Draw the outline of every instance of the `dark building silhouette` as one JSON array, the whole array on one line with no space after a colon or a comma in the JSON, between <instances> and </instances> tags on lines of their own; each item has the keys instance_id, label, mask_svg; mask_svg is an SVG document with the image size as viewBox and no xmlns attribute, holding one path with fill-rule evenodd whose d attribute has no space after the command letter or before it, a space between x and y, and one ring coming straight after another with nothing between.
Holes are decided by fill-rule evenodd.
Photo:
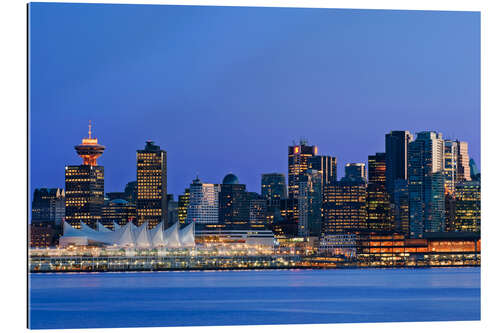
<instances>
[{"instance_id":1,"label":"dark building silhouette","mask_svg":"<svg viewBox=\"0 0 500 333\"><path fill-rule=\"evenodd\" d=\"M153 228L162 221L168 226L167 213L167 153L158 146L152 141L147 141L144 150L137 150L137 223L140 227L143 223L148 223L148 228Z\"/></svg>"},{"instance_id":2,"label":"dark building silhouette","mask_svg":"<svg viewBox=\"0 0 500 333\"><path fill-rule=\"evenodd\" d=\"M235 175L230 173L224 177L222 184L220 185L219 200L219 223L226 229L248 229L249 225L249 209L250 207L245 184L239 184L239 180Z\"/></svg>"},{"instance_id":3,"label":"dark building silhouette","mask_svg":"<svg viewBox=\"0 0 500 333\"><path fill-rule=\"evenodd\" d=\"M311 163L311 169L316 170L321 172L322 176L322 182L323 186L331 183L337 181L337 161L336 157L330 156L316 155L318 156L314 156L310 159Z\"/></svg>"},{"instance_id":4,"label":"dark building silhouette","mask_svg":"<svg viewBox=\"0 0 500 333\"><path fill-rule=\"evenodd\" d=\"M102 209L102 219L101 221L102 225L112 230L114 229L114 222L121 226L125 225L129 222L136 222L136 206L132 203L120 198L116 198L111 200L106 200L105 204Z\"/></svg>"},{"instance_id":5,"label":"dark building silhouette","mask_svg":"<svg viewBox=\"0 0 500 333\"><path fill-rule=\"evenodd\" d=\"M190 192L189 188L186 188L184 194L178 195L178 208L177 210L178 220L181 225L184 225L186 222L187 214L187 210L189 205L190 197Z\"/></svg>"},{"instance_id":6,"label":"dark building silhouette","mask_svg":"<svg viewBox=\"0 0 500 333\"><path fill-rule=\"evenodd\" d=\"M394 189L395 181L399 179L407 180L408 176L407 165L408 167L408 145L412 139L412 136L409 131L392 131L385 135L386 170L386 179L387 185L386 185L389 196L390 202L393 203Z\"/></svg>"},{"instance_id":7,"label":"dark building silhouette","mask_svg":"<svg viewBox=\"0 0 500 333\"><path fill-rule=\"evenodd\" d=\"M366 183L366 171L365 164L363 163L347 163L345 167L345 174L344 179L352 181L365 181Z\"/></svg>"},{"instance_id":8,"label":"dark building silhouette","mask_svg":"<svg viewBox=\"0 0 500 333\"><path fill-rule=\"evenodd\" d=\"M65 217L65 193L64 189L54 188L38 188L34 190L32 202L32 208L31 223L53 223L57 225L61 224Z\"/></svg>"},{"instance_id":9,"label":"dark building silhouette","mask_svg":"<svg viewBox=\"0 0 500 333\"><path fill-rule=\"evenodd\" d=\"M298 236L303 237L319 237L321 234L321 228L322 216L321 212L323 187L323 175L321 171L310 169L304 172L299 178L300 180L299 184L298 207L299 214L298 219Z\"/></svg>"}]
</instances>

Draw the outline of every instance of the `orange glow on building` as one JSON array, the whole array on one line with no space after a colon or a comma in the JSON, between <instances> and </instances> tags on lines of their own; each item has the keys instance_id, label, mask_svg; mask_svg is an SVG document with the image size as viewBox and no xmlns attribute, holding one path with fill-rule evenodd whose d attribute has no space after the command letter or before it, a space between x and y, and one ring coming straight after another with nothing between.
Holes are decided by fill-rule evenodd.
<instances>
[{"instance_id":1,"label":"orange glow on building","mask_svg":"<svg viewBox=\"0 0 500 333\"><path fill-rule=\"evenodd\" d=\"M80 145L75 146L75 149L80 157L82 157L84 165L96 166L98 157L102 155L106 147L98 144L97 138L91 138L91 123L89 120L89 125L88 138L83 138Z\"/></svg>"}]
</instances>

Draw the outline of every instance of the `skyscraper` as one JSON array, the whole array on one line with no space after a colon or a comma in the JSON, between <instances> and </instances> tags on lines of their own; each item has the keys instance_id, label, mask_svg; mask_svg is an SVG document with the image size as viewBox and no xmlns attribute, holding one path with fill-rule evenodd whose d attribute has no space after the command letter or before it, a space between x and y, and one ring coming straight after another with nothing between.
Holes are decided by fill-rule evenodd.
<instances>
[{"instance_id":1,"label":"skyscraper","mask_svg":"<svg viewBox=\"0 0 500 333\"><path fill-rule=\"evenodd\" d=\"M286 190L287 192L286 186L285 175L278 173L270 173L266 174L262 174L261 179L261 195L266 199L267 199L270 204L276 203L278 206L280 200L286 198Z\"/></svg>"},{"instance_id":2,"label":"skyscraper","mask_svg":"<svg viewBox=\"0 0 500 333\"><path fill-rule=\"evenodd\" d=\"M189 191L189 204L187 210L186 224L195 223L196 225L195 229L202 228L214 230L216 228L221 228L219 221L219 199L220 185L214 184L202 183L200 179L197 177L190 186Z\"/></svg>"},{"instance_id":3,"label":"skyscraper","mask_svg":"<svg viewBox=\"0 0 500 333\"><path fill-rule=\"evenodd\" d=\"M409 131L392 131L385 135L386 169L386 186L389 196L390 202L393 203L394 188L394 184L397 179L407 179L408 151L408 143L412 140L412 136Z\"/></svg>"},{"instance_id":4,"label":"skyscraper","mask_svg":"<svg viewBox=\"0 0 500 333\"><path fill-rule=\"evenodd\" d=\"M367 201L367 221L368 229L374 231L379 231L390 232L394 231L393 219L391 214L389 198L386 188L386 153L375 153L377 154L368 156L368 170Z\"/></svg>"},{"instance_id":5,"label":"skyscraper","mask_svg":"<svg viewBox=\"0 0 500 333\"><path fill-rule=\"evenodd\" d=\"M188 188L189 189L185 189L184 194L179 195L178 198L178 220L180 224L180 225L184 225L186 223L187 211L189 205L190 195L190 189Z\"/></svg>"},{"instance_id":6,"label":"skyscraper","mask_svg":"<svg viewBox=\"0 0 500 333\"><path fill-rule=\"evenodd\" d=\"M457 169L458 149L457 142L450 140L444 140L444 165L445 187L445 194L453 196L455 189L455 184L457 180Z\"/></svg>"},{"instance_id":7,"label":"skyscraper","mask_svg":"<svg viewBox=\"0 0 500 333\"><path fill-rule=\"evenodd\" d=\"M310 158L311 164L311 169L316 170L321 172L322 176L322 180L323 186L330 183L337 181L337 161L336 157L330 156L317 155Z\"/></svg>"},{"instance_id":8,"label":"skyscraper","mask_svg":"<svg viewBox=\"0 0 500 333\"><path fill-rule=\"evenodd\" d=\"M99 144L97 138L92 138L91 133L91 125L89 122L89 127L88 138L84 138L80 145L75 146L76 153L83 159L83 164L75 166L65 166L65 193L66 197L65 204L65 210L66 222L77 228L80 227L80 221L85 222L89 227L95 228L98 220L102 219L102 209L104 202L104 166L97 166L97 160L102 154L106 147Z\"/></svg>"},{"instance_id":9,"label":"skyscraper","mask_svg":"<svg viewBox=\"0 0 500 333\"><path fill-rule=\"evenodd\" d=\"M152 141L147 141L144 150L137 150L137 223L140 227L143 223L148 223L148 228L153 228L162 221L168 226L167 215L167 153L158 146Z\"/></svg>"},{"instance_id":10,"label":"skyscraper","mask_svg":"<svg viewBox=\"0 0 500 333\"><path fill-rule=\"evenodd\" d=\"M317 146L308 146L307 141L301 140L299 145L288 146L288 197L292 199L296 198L298 196L299 188L299 178L301 174L311 167L311 158L317 154Z\"/></svg>"},{"instance_id":11,"label":"skyscraper","mask_svg":"<svg viewBox=\"0 0 500 333\"><path fill-rule=\"evenodd\" d=\"M34 190L32 204L32 210L31 223L52 223L60 226L65 216L65 193L64 189L54 188L38 188Z\"/></svg>"},{"instance_id":12,"label":"skyscraper","mask_svg":"<svg viewBox=\"0 0 500 333\"><path fill-rule=\"evenodd\" d=\"M248 229L249 217L249 212L250 206L246 190L246 186L243 184L239 184L239 180L234 174L230 173L225 176L221 185L220 184L219 201L219 221L221 225L223 225L225 229Z\"/></svg>"},{"instance_id":13,"label":"skyscraper","mask_svg":"<svg viewBox=\"0 0 500 333\"><path fill-rule=\"evenodd\" d=\"M455 220L454 231L480 232L481 220L481 185L479 181L464 181L456 185L456 203Z\"/></svg>"},{"instance_id":14,"label":"skyscraper","mask_svg":"<svg viewBox=\"0 0 500 333\"><path fill-rule=\"evenodd\" d=\"M299 185L298 206L299 210L298 231L298 235L302 237L310 237L308 236L319 237L321 234L321 225L322 217L321 213L323 185L323 176L321 171L310 169L304 172L300 177Z\"/></svg>"},{"instance_id":15,"label":"skyscraper","mask_svg":"<svg viewBox=\"0 0 500 333\"><path fill-rule=\"evenodd\" d=\"M268 222L266 217L267 207L267 199L257 193L253 192L247 192L249 205L249 230L264 229L269 227Z\"/></svg>"},{"instance_id":16,"label":"skyscraper","mask_svg":"<svg viewBox=\"0 0 500 333\"><path fill-rule=\"evenodd\" d=\"M366 181L366 173L365 164L363 163L347 163L345 167L345 174L344 178L348 180L358 181L358 180L367 182Z\"/></svg>"},{"instance_id":17,"label":"skyscraper","mask_svg":"<svg viewBox=\"0 0 500 333\"><path fill-rule=\"evenodd\" d=\"M366 182L359 180L351 180L343 178L343 180L329 184L324 187L323 198L323 208L322 235L343 234L353 233L367 230L366 201Z\"/></svg>"},{"instance_id":18,"label":"skyscraper","mask_svg":"<svg viewBox=\"0 0 500 333\"><path fill-rule=\"evenodd\" d=\"M424 232L435 232L444 231L445 226L444 173L444 142L441 133L431 132L421 132L417 134L417 139L409 144L408 165L409 195L410 237L415 238L422 238Z\"/></svg>"},{"instance_id":19,"label":"skyscraper","mask_svg":"<svg viewBox=\"0 0 500 333\"><path fill-rule=\"evenodd\" d=\"M471 174L470 170L469 161L468 144L467 142L459 141L457 139L457 172L456 179L457 183L464 181L471 181Z\"/></svg>"},{"instance_id":20,"label":"skyscraper","mask_svg":"<svg viewBox=\"0 0 500 333\"><path fill-rule=\"evenodd\" d=\"M396 179L394 183L394 194L393 199L394 215L394 228L396 232L404 235L408 237L410 233L409 218L409 199L408 184L408 180L402 179Z\"/></svg>"},{"instance_id":21,"label":"skyscraper","mask_svg":"<svg viewBox=\"0 0 500 333\"><path fill-rule=\"evenodd\" d=\"M121 226L125 225L129 222L136 220L136 207L134 204L127 201L123 199L116 199L112 200L107 200L102 210L102 218L101 223L106 227L112 231L115 223Z\"/></svg>"}]
</instances>

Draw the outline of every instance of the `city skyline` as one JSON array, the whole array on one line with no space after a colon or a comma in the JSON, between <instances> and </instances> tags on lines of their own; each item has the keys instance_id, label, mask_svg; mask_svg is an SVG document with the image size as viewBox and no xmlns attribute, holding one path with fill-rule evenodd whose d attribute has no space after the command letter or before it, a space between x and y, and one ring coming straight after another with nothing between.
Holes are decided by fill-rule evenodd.
<instances>
[{"instance_id":1,"label":"city skyline","mask_svg":"<svg viewBox=\"0 0 500 333\"><path fill-rule=\"evenodd\" d=\"M203 181L217 183L229 172L236 174L249 191L260 192L260 174L274 172L287 173L286 147L303 137L319 148L318 154L337 157L339 180L347 163L367 162L368 156L384 150L384 134L394 130L408 130L413 133L426 130L438 130L446 138L469 142L470 155L480 168L479 39L479 13L451 12L316 9L87 5L71 4L32 4L30 8L31 63L30 76L31 191L41 187L64 187L64 166L80 163L72 147L85 136L88 119L93 121L93 133L107 149L98 163L106 168L105 192L122 191L126 183L136 178L135 153L149 138L168 152L168 192L179 196L198 174ZM186 28L194 21L200 22L206 29ZM80 29L91 16L93 24Z\"/></svg>"}]
</instances>

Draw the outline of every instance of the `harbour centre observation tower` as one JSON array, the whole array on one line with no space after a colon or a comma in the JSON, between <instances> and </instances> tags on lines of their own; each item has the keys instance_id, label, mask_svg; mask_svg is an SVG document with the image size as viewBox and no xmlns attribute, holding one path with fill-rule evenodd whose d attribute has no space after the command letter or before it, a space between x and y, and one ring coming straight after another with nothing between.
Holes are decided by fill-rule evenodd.
<instances>
[{"instance_id":1,"label":"harbour centre observation tower","mask_svg":"<svg viewBox=\"0 0 500 333\"><path fill-rule=\"evenodd\" d=\"M89 122L88 138L83 138L81 144L74 146L77 153L83 160L83 164L86 165L97 166L97 158L101 156L105 150L105 146L98 144L98 138L91 138L91 122Z\"/></svg>"}]
</instances>

